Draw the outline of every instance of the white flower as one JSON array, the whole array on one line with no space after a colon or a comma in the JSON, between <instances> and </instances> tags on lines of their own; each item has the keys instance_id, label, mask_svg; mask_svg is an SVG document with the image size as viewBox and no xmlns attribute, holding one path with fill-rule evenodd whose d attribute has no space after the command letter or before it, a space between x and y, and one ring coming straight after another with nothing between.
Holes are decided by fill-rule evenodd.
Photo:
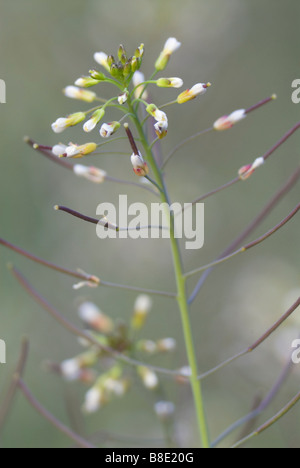
<instances>
[{"instance_id":1,"label":"white flower","mask_svg":"<svg viewBox=\"0 0 300 468\"><path fill-rule=\"evenodd\" d=\"M158 387L159 383L158 377L157 377L156 373L151 370L148 368L143 366L139 366L137 369L138 373L142 380L145 387L151 390L152 390Z\"/></svg>"},{"instance_id":2,"label":"white flower","mask_svg":"<svg viewBox=\"0 0 300 468\"><path fill-rule=\"evenodd\" d=\"M68 129L68 119L66 118L58 118L51 126L53 131L56 133L62 133L67 127Z\"/></svg>"},{"instance_id":3,"label":"white flower","mask_svg":"<svg viewBox=\"0 0 300 468\"><path fill-rule=\"evenodd\" d=\"M52 153L56 156L63 156L61 155L65 154L67 146L63 144L59 143L61 144L54 145L52 149Z\"/></svg>"},{"instance_id":4,"label":"white flower","mask_svg":"<svg viewBox=\"0 0 300 468\"><path fill-rule=\"evenodd\" d=\"M87 132L87 133L92 131L96 126L98 122L94 119L92 118L90 119L84 123L83 128L84 131Z\"/></svg>"},{"instance_id":5,"label":"white flower","mask_svg":"<svg viewBox=\"0 0 300 468\"><path fill-rule=\"evenodd\" d=\"M167 116L165 112L160 110L155 104L149 104L146 109L147 112L152 116L153 116L156 121L161 122L168 122L168 120Z\"/></svg>"},{"instance_id":6,"label":"white flower","mask_svg":"<svg viewBox=\"0 0 300 468\"><path fill-rule=\"evenodd\" d=\"M172 402L166 401L160 401L156 403L155 402L154 409L156 414L160 419L165 420L167 419L174 414L175 410L175 406Z\"/></svg>"},{"instance_id":7,"label":"white flower","mask_svg":"<svg viewBox=\"0 0 300 468\"><path fill-rule=\"evenodd\" d=\"M162 352L167 352L174 351L176 347L176 340L173 338L166 338L159 340L157 343L158 350Z\"/></svg>"},{"instance_id":8,"label":"white flower","mask_svg":"<svg viewBox=\"0 0 300 468\"><path fill-rule=\"evenodd\" d=\"M79 307L79 316L83 321L87 323L91 323L99 318L100 312L99 308L93 303L89 302L83 302Z\"/></svg>"},{"instance_id":9,"label":"white flower","mask_svg":"<svg viewBox=\"0 0 300 468\"><path fill-rule=\"evenodd\" d=\"M94 387L95 388L92 388L86 393L85 398L84 407L83 405L84 410L88 413L93 413L97 411L101 406L101 401L103 396L103 392L98 388Z\"/></svg>"},{"instance_id":10,"label":"white flower","mask_svg":"<svg viewBox=\"0 0 300 468\"><path fill-rule=\"evenodd\" d=\"M154 125L155 131L157 135L160 138L164 138L162 137L166 136L168 127L168 122L167 120L165 121L159 121Z\"/></svg>"},{"instance_id":11,"label":"white flower","mask_svg":"<svg viewBox=\"0 0 300 468\"><path fill-rule=\"evenodd\" d=\"M103 138L107 138L114 134L120 126L120 123L116 121L109 123L105 123L102 125L100 130L100 134Z\"/></svg>"},{"instance_id":12,"label":"white flower","mask_svg":"<svg viewBox=\"0 0 300 468\"><path fill-rule=\"evenodd\" d=\"M80 376L81 372L80 366L78 361L75 357L74 359L66 360L65 361L61 363L60 368L62 374L64 378L68 381L73 381L77 380Z\"/></svg>"},{"instance_id":13,"label":"white flower","mask_svg":"<svg viewBox=\"0 0 300 468\"><path fill-rule=\"evenodd\" d=\"M171 87L178 88L182 87L183 83L183 80L180 78L176 77L173 77L169 78L161 78L156 81L156 85L159 87L165 87L163 88Z\"/></svg>"},{"instance_id":14,"label":"white flower","mask_svg":"<svg viewBox=\"0 0 300 468\"><path fill-rule=\"evenodd\" d=\"M110 67L109 67L107 59L108 59L108 55L106 53L102 52L96 52L94 55L94 60L101 65L108 71L110 71Z\"/></svg>"},{"instance_id":15,"label":"white flower","mask_svg":"<svg viewBox=\"0 0 300 468\"><path fill-rule=\"evenodd\" d=\"M64 153L60 154L59 156L65 155L68 158L81 157L85 155L95 151L97 149L97 145L94 143L87 143L82 145L78 145L71 143L66 147L64 149Z\"/></svg>"},{"instance_id":16,"label":"white flower","mask_svg":"<svg viewBox=\"0 0 300 468\"><path fill-rule=\"evenodd\" d=\"M81 122L85 119L86 115L86 114L82 112L78 112L73 114L72 114L65 118L61 117L59 118L51 125L52 129L55 133L59 133L63 132L66 128L74 126Z\"/></svg>"},{"instance_id":17,"label":"white flower","mask_svg":"<svg viewBox=\"0 0 300 468\"><path fill-rule=\"evenodd\" d=\"M134 312L136 313L143 314L147 314L150 312L153 303L151 297L143 294L144 295L139 295L136 300L134 306Z\"/></svg>"},{"instance_id":18,"label":"white flower","mask_svg":"<svg viewBox=\"0 0 300 468\"><path fill-rule=\"evenodd\" d=\"M127 101L129 94L127 90L125 92L118 96L118 102L121 106L122 105Z\"/></svg>"},{"instance_id":19,"label":"white flower","mask_svg":"<svg viewBox=\"0 0 300 468\"><path fill-rule=\"evenodd\" d=\"M178 49L181 45L181 44L175 37L172 37L168 38L164 46L163 53L166 55L170 55Z\"/></svg>"},{"instance_id":20,"label":"white flower","mask_svg":"<svg viewBox=\"0 0 300 468\"><path fill-rule=\"evenodd\" d=\"M153 354L157 352L157 345L154 341L150 340L141 340L138 344L138 349L149 354Z\"/></svg>"},{"instance_id":21,"label":"white flower","mask_svg":"<svg viewBox=\"0 0 300 468\"><path fill-rule=\"evenodd\" d=\"M95 92L84 90L86 89L81 89L75 86L67 86L64 90L64 92L65 96L71 98L81 100L88 102L93 102L97 96Z\"/></svg>"},{"instance_id":22,"label":"white flower","mask_svg":"<svg viewBox=\"0 0 300 468\"><path fill-rule=\"evenodd\" d=\"M92 131L103 117L105 114L105 110L102 108L100 108L95 111L90 119L84 123L83 128L84 132L88 132Z\"/></svg>"},{"instance_id":23,"label":"white flower","mask_svg":"<svg viewBox=\"0 0 300 468\"><path fill-rule=\"evenodd\" d=\"M73 168L74 173L78 176L83 177L95 183L102 183L104 182L107 175L108 174L104 171L98 168L90 166L90 167L78 164L75 164Z\"/></svg>"},{"instance_id":24,"label":"white flower","mask_svg":"<svg viewBox=\"0 0 300 468\"><path fill-rule=\"evenodd\" d=\"M112 393L117 396L120 397L124 395L126 391L128 386L126 381L124 380L119 380L111 378L109 378L105 380L104 386L105 390L110 391L108 392Z\"/></svg>"},{"instance_id":25,"label":"white flower","mask_svg":"<svg viewBox=\"0 0 300 468\"><path fill-rule=\"evenodd\" d=\"M245 109L240 109L233 112L230 115L226 115L221 117L214 123L213 128L220 131L229 129L230 128L236 123L245 118L247 114L246 113Z\"/></svg>"},{"instance_id":26,"label":"white flower","mask_svg":"<svg viewBox=\"0 0 300 468\"><path fill-rule=\"evenodd\" d=\"M181 44L176 38L172 37L170 37L166 42L164 46L163 50L160 54L155 64L155 68L159 71L164 70L167 65L171 55L181 46Z\"/></svg>"},{"instance_id":27,"label":"white flower","mask_svg":"<svg viewBox=\"0 0 300 468\"><path fill-rule=\"evenodd\" d=\"M211 83L196 83L192 88L188 89L182 93L177 97L177 101L180 105L181 104L196 98L198 96L206 93L207 89L207 88L211 86Z\"/></svg>"},{"instance_id":28,"label":"white flower","mask_svg":"<svg viewBox=\"0 0 300 468\"><path fill-rule=\"evenodd\" d=\"M72 157L76 155L80 154L80 150L78 145L70 143L68 147L67 147L65 151L66 157Z\"/></svg>"},{"instance_id":29,"label":"white flower","mask_svg":"<svg viewBox=\"0 0 300 468\"><path fill-rule=\"evenodd\" d=\"M148 96L148 92L146 90L144 91L142 96L140 96L141 93L144 87L145 86L141 84L145 82L145 77L143 73L139 71L136 71L134 74L132 79L134 88L136 88L134 92L135 98L140 98L140 97L145 100L147 100Z\"/></svg>"}]
</instances>

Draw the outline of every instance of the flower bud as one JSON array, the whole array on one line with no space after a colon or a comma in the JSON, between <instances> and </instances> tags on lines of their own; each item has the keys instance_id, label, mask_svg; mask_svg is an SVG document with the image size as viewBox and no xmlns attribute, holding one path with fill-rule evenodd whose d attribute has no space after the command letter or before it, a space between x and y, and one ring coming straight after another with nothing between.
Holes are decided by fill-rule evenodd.
<instances>
[{"instance_id":1,"label":"flower bud","mask_svg":"<svg viewBox=\"0 0 300 468\"><path fill-rule=\"evenodd\" d=\"M139 151L139 154L137 154L133 153L131 156L131 161L135 174L141 177L144 177L149 174L149 169L147 164L143 159L141 154Z\"/></svg>"},{"instance_id":2,"label":"flower bud","mask_svg":"<svg viewBox=\"0 0 300 468\"><path fill-rule=\"evenodd\" d=\"M132 319L132 328L136 329L136 330L140 329L144 326L146 319L147 316L151 310L152 306L152 299L147 295L139 295L136 300L134 307L134 311Z\"/></svg>"},{"instance_id":3,"label":"flower bud","mask_svg":"<svg viewBox=\"0 0 300 468\"><path fill-rule=\"evenodd\" d=\"M154 409L156 414L159 419L164 422L168 421L173 415L175 411L175 406L172 402L166 401L160 401L156 403L155 402Z\"/></svg>"},{"instance_id":4,"label":"flower bud","mask_svg":"<svg viewBox=\"0 0 300 468\"><path fill-rule=\"evenodd\" d=\"M170 87L178 88L182 87L183 83L183 80L179 78L175 77L171 77L173 78L161 78L156 81L156 85L159 87L167 88Z\"/></svg>"},{"instance_id":5,"label":"flower bud","mask_svg":"<svg viewBox=\"0 0 300 468\"><path fill-rule=\"evenodd\" d=\"M80 158L85 155L89 154L93 152L97 149L97 144L95 143L87 143L83 145L78 146L78 145L70 143L68 147L66 148L65 152L62 156L69 158Z\"/></svg>"},{"instance_id":6,"label":"flower bud","mask_svg":"<svg viewBox=\"0 0 300 468\"><path fill-rule=\"evenodd\" d=\"M93 69L89 71L91 78L92 78L98 82L103 81L106 79L106 75L97 70Z\"/></svg>"},{"instance_id":7,"label":"flower bud","mask_svg":"<svg viewBox=\"0 0 300 468\"><path fill-rule=\"evenodd\" d=\"M145 100L147 100L148 96L148 92L146 90L144 91L142 96L140 96L141 93L144 87L144 85L140 84L145 82L145 77L143 73L139 71L136 71L133 76L132 80L133 82L133 86L136 88L134 92L135 96L135 98L139 98L140 97Z\"/></svg>"},{"instance_id":8,"label":"flower bud","mask_svg":"<svg viewBox=\"0 0 300 468\"><path fill-rule=\"evenodd\" d=\"M125 77L129 76L132 72L131 64L131 60L129 60L124 64L123 71L123 76Z\"/></svg>"},{"instance_id":9,"label":"flower bud","mask_svg":"<svg viewBox=\"0 0 300 468\"><path fill-rule=\"evenodd\" d=\"M160 340L156 343L158 351L161 352L171 352L175 350L176 348L176 340L173 338L165 338Z\"/></svg>"},{"instance_id":10,"label":"flower bud","mask_svg":"<svg viewBox=\"0 0 300 468\"><path fill-rule=\"evenodd\" d=\"M177 97L177 102L180 104L187 102L194 99L199 95L206 93L207 89L207 88L211 86L211 83L196 83L192 88L188 89L182 93Z\"/></svg>"},{"instance_id":11,"label":"flower bud","mask_svg":"<svg viewBox=\"0 0 300 468\"><path fill-rule=\"evenodd\" d=\"M81 304L79 308L79 316L83 321L94 329L100 332L105 334L109 333L113 330L114 326L113 321L107 316L102 313L96 305L90 302L86 302Z\"/></svg>"},{"instance_id":12,"label":"flower bud","mask_svg":"<svg viewBox=\"0 0 300 468\"><path fill-rule=\"evenodd\" d=\"M129 381L125 379L120 379L108 378L103 382L103 386L105 390L109 393L114 395L118 397L120 397L124 396L129 387Z\"/></svg>"},{"instance_id":13,"label":"flower bud","mask_svg":"<svg viewBox=\"0 0 300 468\"><path fill-rule=\"evenodd\" d=\"M161 122L167 122L168 120L166 113L158 109L158 107L154 104L149 104L146 108L146 110L156 121Z\"/></svg>"},{"instance_id":14,"label":"flower bud","mask_svg":"<svg viewBox=\"0 0 300 468\"><path fill-rule=\"evenodd\" d=\"M132 72L136 72L139 69L140 65L140 60L135 56L133 56L131 62L131 68Z\"/></svg>"},{"instance_id":15,"label":"flower bud","mask_svg":"<svg viewBox=\"0 0 300 468\"><path fill-rule=\"evenodd\" d=\"M97 183L102 183L105 181L107 174L106 172L98 168L91 166L86 166L78 164L75 164L73 168L74 173L79 177L83 177L92 182Z\"/></svg>"},{"instance_id":16,"label":"flower bud","mask_svg":"<svg viewBox=\"0 0 300 468\"><path fill-rule=\"evenodd\" d=\"M124 46L122 44L119 46L118 53L118 58L122 63L122 58L125 58L125 62L123 63L125 63L127 59L126 58L126 52Z\"/></svg>"},{"instance_id":17,"label":"flower bud","mask_svg":"<svg viewBox=\"0 0 300 468\"><path fill-rule=\"evenodd\" d=\"M87 413L94 413L98 411L106 402L104 391L100 388L96 387L92 387L86 394L85 397L85 401L83 406L83 410Z\"/></svg>"},{"instance_id":18,"label":"flower bud","mask_svg":"<svg viewBox=\"0 0 300 468\"><path fill-rule=\"evenodd\" d=\"M142 43L136 50L134 55L139 58L142 58L144 54L144 44Z\"/></svg>"},{"instance_id":19,"label":"flower bud","mask_svg":"<svg viewBox=\"0 0 300 468\"><path fill-rule=\"evenodd\" d=\"M176 382L180 383L181 384L185 384L189 382L189 378L191 377L192 373L191 369L189 366L185 366L178 370L179 375L176 376Z\"/></svg>"},{"instance_id":20,"label":"flower bud","mask_svg":"<svg viewBox=\"0 0 300 468\"><path fill-rule=\"evenodd\" d=\"M216 130L221 131L226 130L233 127L233 125L241 120L243 120L246 116L247 115L245 109L240 109L233 112L229 115L225 115L221 117L214 123L213 128Z\"/></svg>"},{"instance_id":21,"label":"flower bud","mask_svg":"<svg viewBox=\"0 0 300 468\"><path fill-rule=\"evenodd\" d=\"M151 355L156 353L158 350L157 344L154 341L150 340L140 340L137 344L137 348L138 350L146 353Z\"/></svg>"},{"instance_id":22,"label":"flower bud","mask_svg":"<svg viewBox=\"0 0 300 468\"><path fill-rule=\"evenodd\" d=\"M141 379L145 387L151 390L153 390L157 388L159 384L159 381L157 376L155 372L144 366L138 366L137 368L137 372Z\"/></svg>"},{"instance_id":23,"label":"flower bud","mask_svg":"<svg viewBox=\"0 0 300 468\"><path fill-rule=\"evenodd\" d=\"M96 52L94 55L94 60L101 65L109 72L110 72L110 66L108 62L108 56L106 53L102 52Z\"/></svg>"},{"instance_id":24,"label":"flower bud","mask_svg":"<svg viewBox=\"0 0 300 468\"><path fill-rule=\"evenodd\" d=\"M167 65L171 55L181 46L181 43L177 41L177 39L173 37L170 37L166 42L164 46L163 50L159 56L155 64L155 67L157 71L161 71L165 69Z\"/></svg>"},{"instance_id":25,"label":"flower bud","mask_svg":"<svg viewBox=\"0 0 300 468\"><path fill-rule=\"evenodd\" d=\"M94 112L92 116L89 120L85 122L83 126L83 130L86 132L88 132L92 131L103 117L105 115L105 111L102 107Z\"/></svg>"},{"instance_id":26,"label":"flower bud","mask_svg":"<svg viewBox=\"0 0 300 468\"><path fill-rule=\"evenodd\" d=\"M63 377L68 381L75 381L79 379L81 372L80 363L78 359L77 358L73 358L73 359L66 360L61 363L60 367L60 371Z\"/></svg>"},{"instance_id":27,"label":"flower bud","mask_svg":"<svg viewBox=\"0 0 300 468\"><path fill-rule=\"evenodd\" d=\"M90 76L84 76L79 78L75 81L75 85L80 87L85 88L91 87L97 85L100 81Z\"/></svg>"},{"instance_id":28,"label":"flower bud","mask_svg":"<svg viewBox=\"0 0 300 468\"><path fill-rule=\"evenodd\" d=\"M116 132L120 127L120 123L118 121L114 121L109 123L104 123L101 127L100 131L100 135L104 138L108 138Z\"/></svg>"},{"instance_id":29,"label":"flower bud","mask_svg":"<svg viewBox=\"0 0 300 468\"><path fill-rule=\"evenodd\" d=\"M256 159L253 164L247 165L242 167L238 172L238 174L241 180L243 180L243 181L247 179L254 173L257 168L264 164L265 160L263 157L260 157Z\"/></svg>"},{"instance_id":30,"label":"flower bud","mask_svg":"<svg viewBox=\"0 0 300 468\"><path fill-rule=\"evenodd\" d=\"M95 100L97 96L96 93L82 89L79 88L75 86L67 86L63 91L66 97L73 98L71 99L76 99L91 103Z\"/></svg>"},{"instance_id":31,"label":"flower bud","mask_svg":"<svg viewBox=\"0 0 300 468\"><path fill-rule=\"evenodd\" d=\"M121 106L122 105L127 101L129 94L127 90L126 89L123 93L118 96L118 102Z\"/></svg>"},{"instance_id":32,"label":"flower bud","mask_svg":"<svg viewBox=\"0 0 300 468\"><path fill-rule=\"evenodd\" d=\"M63 132L66 128L74 126L81 122L86 118L86 114L82 112L78 112L73 114L72 114L65 118L59 118L51 125L52 129L55 133L59 133Z\"/></svg>"}]
</instances>

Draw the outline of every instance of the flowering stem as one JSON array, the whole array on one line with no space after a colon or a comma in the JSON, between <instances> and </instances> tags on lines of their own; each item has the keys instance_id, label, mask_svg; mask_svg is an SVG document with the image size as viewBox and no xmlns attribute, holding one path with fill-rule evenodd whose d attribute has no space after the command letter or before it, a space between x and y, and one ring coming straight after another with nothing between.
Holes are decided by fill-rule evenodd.
<instances>
[{"instance_id":1,"label":"flowering stem","mask_svg":"<svg viewBox=\"0 0 300 468\"><path fill-rule=\"evenodd\" d=\"M188 360L191 371L190 379L194 400L197 419L203 448L210 448L207 424L205 414L201 383L198 379L198 372L196 356L192 333L191 325L189 315L189 308L187 300L186 281L184 276L182 263L178 243L175 237L174 226L174 217L171 217L170 233L172 253L177 286L177 299L181 315L185 343ZM155 179L159 186L163 187L161 194L161 201L170 206L169 198L162 172L161 172L153 155L149 144L145 136L142 125L134 109L130 99L128 99L129 112L134 114L133 120L136 126L140 139L145 151L147 160L152 171Z\"/></svg>"}]
</instances>

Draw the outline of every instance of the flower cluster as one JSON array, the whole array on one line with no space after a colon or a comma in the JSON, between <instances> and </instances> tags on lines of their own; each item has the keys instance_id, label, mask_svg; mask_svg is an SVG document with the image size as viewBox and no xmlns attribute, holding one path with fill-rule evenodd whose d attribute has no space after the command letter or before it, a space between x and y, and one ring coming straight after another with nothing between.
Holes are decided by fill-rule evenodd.
<instances>
[{"instance_id":1,"label":"flower cluster","mask_svg":"<svg viewBox=\"0 0 300 468\"><path fill-rule=\"evenodd\" d=\"M176 348L176 342L174 338L164 338L156 341L138 338L137 334L143 329L152 307L152 299L144 294L137 297L133 309L131 321L128 327L122 322L113 320L105 314L92 302L84 302L79 306L78 314L83 323L88 329L88 333L103 346L125 354L137 355L139 354L152 356L153 355L173 352ZM83 410L88 413L95 412L108 403L115 397L122 397L130 389L132 377L128 372L128 368L122 365L122 362L114 362L105 351L90 345L87 340L80 338L80 344L88 350L70 359L63 361L60 365L55 367L63 378L70 382L79 381L90 386L86 394L83 406ZM159 386L159 379L155 372L145 365L137 365L136 372L142 384L149 390L157 390ZM157 402L155 411L161 418L167 412L174 408L171 402L164 402L163 409ZM99 362L106 370L100 373L95 369Z\"/></svg>"},{"instance_id":2,"label":"flower cluster","mask_svg":"<svg viewBox=\"0 0 300 468\"><path fill-rule=\"evenodd\" d=\"M153 84L160 88L179 88L183 86L183 80L178 77L160 77L155 80L155 75L165 69L172 55L182 44L171 36L166 42L163 49L155 63L155 71L148 81L140 70L144 54L144 44L140 45L135 51L133 56L129 58L123 45L119 46L116 58L102 51L94 53L94 60L104 68L103 72L96 69L89 70L89 75L76 79L74 85L68 86L63 90L65 95L70 98L97 104L92 108L86 111L80 111L65 117L60 117L52 124L52 128L55 133L61 133L68 128L83 123L83 129L85 133L91 133L99 124L99 132L101 137L107 139L116 133L121 126L122 120L128 116L134 119L140 106L144 106L148 116L154 118L154 130L158 139L164 138L168 131L168 118L166 113L149 99L148 87ZM83 144L67 144L60 143L53 146L53 154L58 157L79 158L95 152L103 143L90 142ZM177 96L173 103L182 104L189 101L206 92L211 83L197 83ZM136 149L130 158L135 174L144 177L149 173L149 168L140 151ZM105 82L117 87L117 94L109 99L105 99L97 95L95 91L89 89ZM124 115L117 121L100 123L110 107L118 108Z\"/></svg>"}]
</instances>

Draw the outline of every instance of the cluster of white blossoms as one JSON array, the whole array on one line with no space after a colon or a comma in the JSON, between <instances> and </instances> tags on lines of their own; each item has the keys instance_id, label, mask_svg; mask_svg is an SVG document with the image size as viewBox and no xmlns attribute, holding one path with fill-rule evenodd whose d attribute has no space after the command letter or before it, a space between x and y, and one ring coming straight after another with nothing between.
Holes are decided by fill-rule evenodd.
<instances>
[{"instance_id":1,"label":"cluster of white blossoms","mask_svg":"<svg viewBox=\"0 0 300 468\"><path fill-rule=\"evenodd\" d=\"M110 106L118 108L126 115L132 116L138 105L144 105L147 112L154 120L154 129L158 139L163 139L168 133L168 118L166 113L149 100L148 86L154 84L160 88L182 88L183 80L178 77L161 77L154 79L155 75L165 69L173 53L182 45L176 38L170 37L165 43L164 47L155 63L155 72L148 81L140 70L144 53L144 44L139 45L132 57L128 57L124 47L120 45L116 58L101 51L94 54L95 61L104 69L104 73L95 69L90 70L88 76L83 76L75 80L74 85L68 86L63 90L66 97L90 103L99 103L99 105L85 112L77 112L66 117L60 117L52 124L52 128L55 133L61 133L69 127L73 127L83 122L83 129L85 133L91 133L100 123L99 132L101 137L106 139L115 134L120 127L123 117L118 121L105 122L100 124ZM53 147L53 154L59 157L78 158L94 152L102 143L88 143L79 145L71 143L67 145L60 143ZM189 101L206 92L211 83L197 83L190 88L178 95L174 103L182 104ZM145 177L150 170L140 151L135 151L131 157L131 163L136 174L141 177ZM87 89L105 82L115 85L118 89L118 94L107 100L99 97L96 92ZM89 177L88 171L83 174Z\"/></svg>"},{"instance_id":2,"label":"cluster of white blossoms","mask_svg":"<svg viewBox=\"0 0 300 468\"><path fill-rule=\"evenodd\" d=\"M153 306L152 298L144 293L136 298L130 323L127 327L114 320L102 312L97 305L89 301L82 302L78 308L78 315L86 329L86 338L80 338L79 343L86 351L59 364L59 372L64 379L69 382L79 381L90 386L85 395L83 410L87 413L94 413L110 402L116 397L123 397L131 385L131 376L121 361L117 362L107 360L106 349L113 349L117 352L132 352L152 355L170 353L174 352L176 348L176 339L169 337L156 340L138 339L137 334L145 325L148 316ZM160 387L160 382L156 372L146 365L138 365L135 372L143 386L152 392ZM157 415L162 418L166 418L174 412L174 405L169 402L157 402L154 409ZM110 365L109 369L99 374L94 368L101 359L106 363L106 368ZM103 351L88 340L89 336L103 345Z\"/></svg>"}]
</instances>

